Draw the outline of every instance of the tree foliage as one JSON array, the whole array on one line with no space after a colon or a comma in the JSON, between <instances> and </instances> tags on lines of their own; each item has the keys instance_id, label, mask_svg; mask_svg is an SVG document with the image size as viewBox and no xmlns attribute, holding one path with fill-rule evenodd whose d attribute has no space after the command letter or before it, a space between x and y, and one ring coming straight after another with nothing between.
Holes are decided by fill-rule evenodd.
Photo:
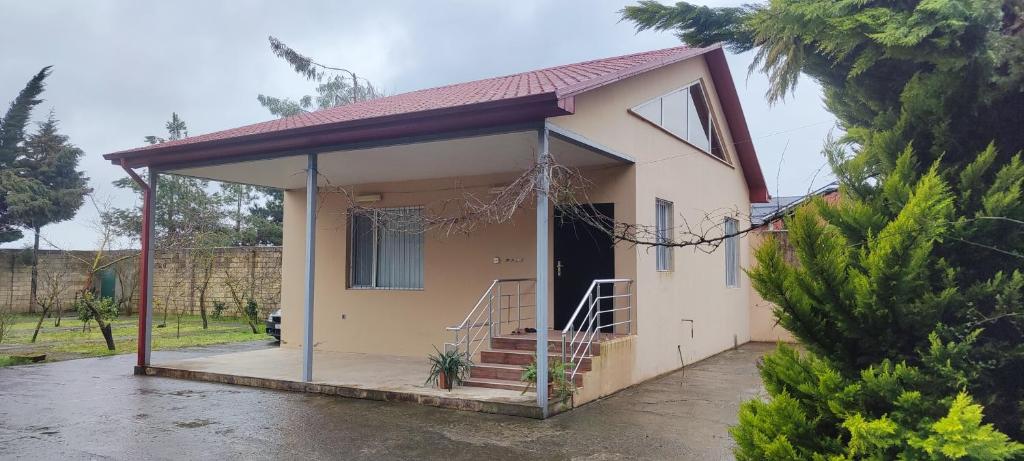
<instances>
[{"instance_id":1,"label":"tree foliage","mask_svg":"<svg viewBox=\"0 0 1024 461\"><path fill-rule=\"evenodd\" d=\"M779 0L737 8L710 8L682 2L668 6L649 0L622 9L622 18L635 23L638 29L672 30L689 45L706 46L722 41L735 52L754 50L755 58L751 70L761 70L769 76L768 101L780 100L795 87L801 74L812 78L823 86L826 107L837 116L851 141L862 145L865 158L888 168L910 140L926 165L941 157L944 162L962 166L994 139L999 152L1007 157L1024 148L1024 132L1016 128L1024 124L1024 77L1024 22L1020 0L930 0L905 2L844 0L826 2L811 0Z\"/></svg>"},{"instance_id":2,"label":"tree foliage","mask_svg":"<svg viewBox=\"0 0 1024 461\"><path fill-rule=\"evenodd\" d=\"M155 239L159 248L203 248L238 245L281 245L282 207L273 208L275 200L280 203L279 193L267 188L224 183L211 184L209 180L161 173L158 180L154 216ZM115 208L104 214L103 218L123 237L139 238L142 212L140 205L128 208ZM167 137L151 135L144 138L146 143L156 144L188 137L187 124L174 112L170 119L165 125ZM133 191L141 196L141 189L128 177L113 181L116 187Z\"/></svg>"},{"instance_id":3,"label":"tree foliage","mask_svg":"<svg viewBox=\"0 0 1024 461\"><path fill-rule=\"evenodd\" d=\"M786 220L789 237L797 262L785 261L780 243L770 242L756 251L757 266L749 272L756 289L775 305L779 322L796 336L808 352L802 356L785 347L767 356L760 370L771 400L745 402L734 431L739 459L1015 459L1024 455L1018 442L1024 438L1024 259L1024 166L1020 152L1024 144L1024 25L1020 0L833 1L775 0L742 8L704 8L683 2L670 6L644 1L621 12L640 29L673 30L689 44L703 46L723 40L732 50L755 52L753 69L769 74L769 101L784 97L804 75L822 84L826 104L847 134L824 152L840 184L840 203L813 202Z\"/></svg>"},{"instance_id":4,"label":"tree foliage","mask_svg":"<svg viewBox=\"0 0 1024 461\"><path fill-rule=\"evenodd\" d=\"M18 204L9 209L15 220L24 228L37 230L49 224L63 221L73 218L84 202L85 195L90 192L88 181L83 172L77 170L79 161L84 154L82 150L70 143L67 136L59 133L57 119L52 111L46 120L40 123L37 131L29 136L14 164L21 177L33 181L39 186L28 192L14 191L7 197L11 204Z\"/></svg>"},{"instance_id":5,"label":"tree foliage","mask_svg":"<svg viewBox=\"0 0 1024 461\"><path fill-rule=\"evenodd\" d=\"M261 94L257 96L258 102L275 116L286 117L316 109L325 109L376 98L383 97L384 93L367 80L359 77L352 71L342 68L326 66L296 51L275 37L268 37L272 53L286 61L294 71L309 81L316 82L315 95L305 95L295 100L269 96Z\"/></svg>"},{"instance_id":6,"label":"tree foliage","mask_svg":"<svg viewBox=\"0 0 1024 461\"><path fill-rule=\"evenodd\" d=\"M23 235L10 213L12 206L10 202L13 193L23 197L41 191L41 185L22 176L14 166L23 147L26 129L30 120L32 109L43 100L38 98L44 89L44 81L50 73L50 66L46 66L34 75L11 103L3 118L0 118L0 243L19 240Z\"/></svg>"}]
</instances>

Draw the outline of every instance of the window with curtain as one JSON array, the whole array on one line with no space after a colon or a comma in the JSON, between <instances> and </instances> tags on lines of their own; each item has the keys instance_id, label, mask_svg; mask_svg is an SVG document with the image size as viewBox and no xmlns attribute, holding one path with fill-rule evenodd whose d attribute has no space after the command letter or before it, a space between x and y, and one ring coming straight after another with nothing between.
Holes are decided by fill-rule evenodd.
<instances>
[{"instance_id":1,"label":"window with curtain","mask_svg":"<svg viewBox=\"0 0 1024 461\"><path fill-rule=\"evenodd\" d=\"M738 220L731 218L725 218L724 225L724 233L728 236L724 242L726 263L726 287L739 287L740 256L739 251L739 236L735 234L738 232Z\"/></svg>"},{"instance_id":2,"label":"window with curtain","mask_svg":"<svg viewBox=\"0 0 1024 461\"><path fill-rule=\"evenodd\" d=\"M390 208L350 213L350 287L355 288L382 289L423 289L423 245L422 208L407 207L409 208Z\"/></svg>"},{"instance_id":3,"label":"window with curtain","mask_svg":"<svg viewBox=\"0 0 1024 461\"><path fill-rule=\"evenodd\" d=\"M666 245L671 239L671 235L673 224L673 206L672 202L660 199L656 199L656 216L655 233L656 243L659 244L656 248L656 269L659 271L669 271L673 269L672 265L673 247Z\"/></svg>"},{"instance_id":4,"label":"window with curtain","mask_svg":"<svg viewBox=\"0 0 1024 461\"><path fill-rule=\"evenodd\" d=\"M706 93L701 82L697 81L689 85L653 99L631 109L634 114L650 122L699 149L724 161L729 161L720 139L720 135L714 121Z\"/></svg>"}]
</instances>

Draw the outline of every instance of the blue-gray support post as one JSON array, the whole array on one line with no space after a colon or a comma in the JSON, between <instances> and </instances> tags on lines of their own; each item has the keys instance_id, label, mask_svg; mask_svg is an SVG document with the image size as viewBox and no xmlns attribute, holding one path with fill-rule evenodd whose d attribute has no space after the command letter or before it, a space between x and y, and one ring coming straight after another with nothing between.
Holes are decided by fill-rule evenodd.
<instances>
[{"instance_id":1,"label":"blue-gray support post","mask_svg":"<svg viewBox=\"0 0 1024 461\"><path fill-rule=\"evenodd\" d=\"M537 184L536 227L536 355L537 366L536 381L537 403L544 417L548 417L548 319L549 269L549 204L548 195L550 184L550 167L548 147L548 131L546 124L538 133L537 161L539 166Z\"/></svg>"},{"instance_id":2,"label":"blue-gray support post","mask_svg":"<svg viewBox=\"0 0 1024 461\"><path fill-rule=\"evenodd\" d=\"M306 242L305 249L306 253L304 309L305 313L304 327L302 379L306 382L312 381L313 351L314 342L313 332L315 260L315 252L317 196L318 195L317 182L318 171L317 166L317 154L308 154L307 179L306 234Z\"/></svg>"},{"instance_id":3,"label":"blue-gray support post","mask_svg":"<svg viewBox=\"0 0 1024 461\"><path fill-rule=\"evenodd\" d=\"M147 235L148 239L148 253L142 256L146 259L147 271L148 276L146 282L147 286L145 303L147 315L145 329L144 359L147 366L151 364L153 320L155 313L153 298L154 260L155 210L157 201L159 173L152 168L148 168L148 181L150 189L151 200L151 204L148 210L149 215L147 222L149 227Z\"/></svg>"}]
</instances>

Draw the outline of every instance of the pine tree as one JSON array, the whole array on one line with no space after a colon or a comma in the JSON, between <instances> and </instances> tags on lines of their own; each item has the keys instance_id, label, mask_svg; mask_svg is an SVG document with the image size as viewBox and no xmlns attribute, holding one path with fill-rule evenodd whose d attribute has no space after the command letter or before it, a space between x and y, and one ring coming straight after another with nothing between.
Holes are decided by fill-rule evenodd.
<instances>
[{"instance_id":1,"label":"pine tree","mask_svg":"<svg viewBox=\"0 0 1024 461\"><path fill-rule=\"evenodd\" d=\"M14 241L22 238L23 234L11 220L10 214L12 208L16 208L19 204L10 204L11 195L16 193L23 197L29 196L40 188L39 184L24 178L18 174L14 164L19 154L25 138L25 131L30 119L32 109L43 101L38 98L44 89L44 82L50 71L50 66L46 66L34 75L11 104L8 110L0 121L0 243Z\"/></svg>"},{"instance_id":2,"label":"pine tree","mask_svg":"<svg viewBox=\"0 0 1024 461\"><path fill-rule=\"evenodd\" d=\"M304 95L297 100L268 96L261 94L257 96L258 102L276 116L287 117L315 109L325 109L382 97L384 93L367 80L346 69L324 65L296 51L275 37L268 37L272 53L286 61L296 73L317 84L315 88L316 95Z\"/></svg>"},{"instance_id":3,"label":"pine tree","mask_svg":"<svg viewBox=\"0 0 1024 461\"><path fill-rule=\"evenodd\" d=\"M85 195L89 193L88 179L83 172L77 170L79 161L84 154L82 150L70 143L68 137L59 133L57 120L52 110L46 121L40 123L37 131L28 137L20 154L15 161L15 166L21 178L31 181L39 186L26 190L13 191L8 194L9 202L18 204L11 209L11 219L20 226L33 232L30 295L30 311L37 305L38 257L41 230L44 226L73 218L84 202Z\"/></svg>"}]
</instances>

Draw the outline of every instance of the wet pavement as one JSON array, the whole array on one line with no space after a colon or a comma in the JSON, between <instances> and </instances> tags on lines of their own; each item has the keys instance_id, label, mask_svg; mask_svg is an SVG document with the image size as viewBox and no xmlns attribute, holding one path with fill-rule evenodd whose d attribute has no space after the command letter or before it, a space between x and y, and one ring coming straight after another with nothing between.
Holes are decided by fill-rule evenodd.
<instances>
[{"instance_id":1,"label":"wet pavement","mask_svg":"<svg viewBox=\"0 0 1024 461\"><path fill-rule=\"evenodd\" d=\"M735 424L738 404L762 391L754 362L773 344L751 343L572 411L543 421L442 409L411 404L381 402L132 375L133 354L0 369L0 459L466 459L492 461L510 459L731 459L728 426ZM252 343L154 352L154 360L169 360L270 347L268 343Z\"/></svg>"}]
</instances>

